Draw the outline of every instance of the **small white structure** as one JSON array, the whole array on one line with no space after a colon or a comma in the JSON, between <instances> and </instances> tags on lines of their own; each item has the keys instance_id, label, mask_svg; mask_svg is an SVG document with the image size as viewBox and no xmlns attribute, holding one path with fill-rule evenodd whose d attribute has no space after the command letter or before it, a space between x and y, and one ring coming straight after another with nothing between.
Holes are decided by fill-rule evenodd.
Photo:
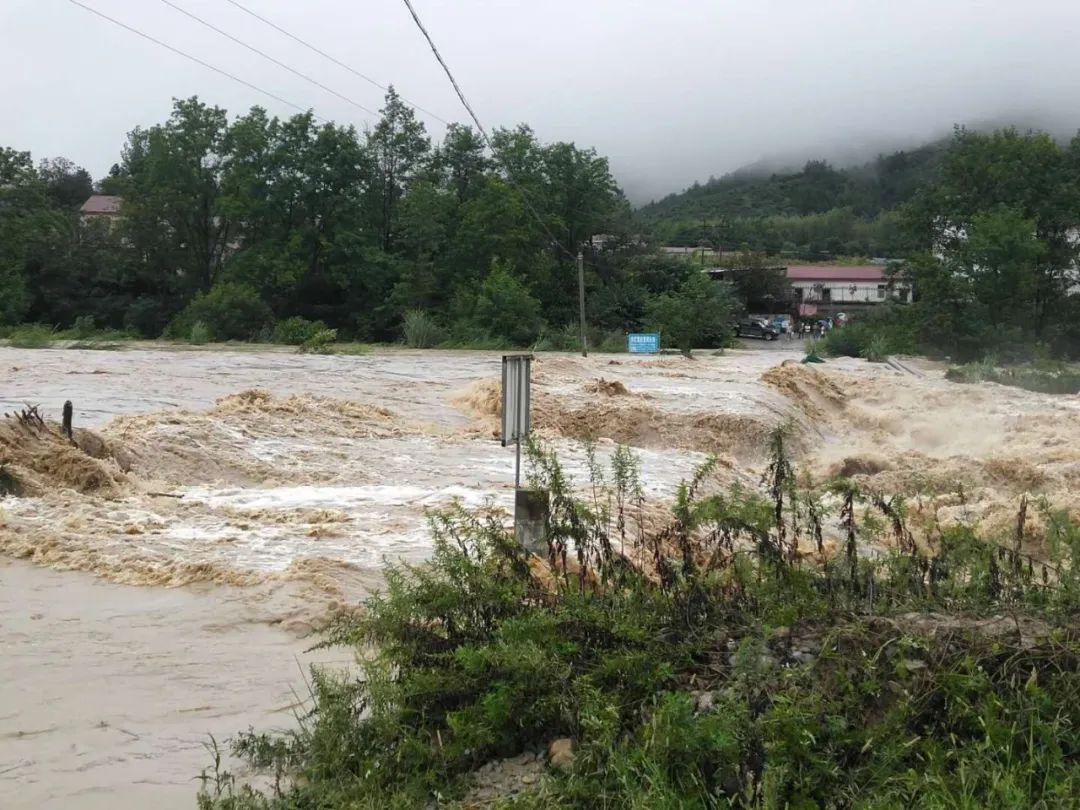
<instances>
[{"instance_id":1,"label":"small white structure","mask_svg":"<svg viewBox=\"0 0 1080 810\"><path fill-rule=\"evenodd\" d=\"M907 302L909 293L906 288L892 289L885 267L878 265L846 266L839 265L801 265L787 267L787 276L793 288L796 302L800 304L859 306L873 305L894 301Z\"/></svg>"}]
</instances>

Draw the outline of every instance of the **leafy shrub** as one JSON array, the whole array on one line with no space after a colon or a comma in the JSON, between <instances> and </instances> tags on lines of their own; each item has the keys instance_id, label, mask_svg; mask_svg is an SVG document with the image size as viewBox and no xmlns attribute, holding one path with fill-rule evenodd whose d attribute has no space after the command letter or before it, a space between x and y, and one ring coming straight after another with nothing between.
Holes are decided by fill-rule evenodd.
<instances>
[{"instance_id":1,"label":"leafy shrub","mask_svg":"<svg viewBox=\"0 0 1080 810\"><path fill-rule=\"evenodd\" d=\"M95 335L96 329L94 318L90 315L81 315L76 318L70 331L72 336L76 339L84 340Z\"/></svg>"},{"instance_id":2,"label":"leafy shrub","mask_svg":"<svg viewBox=\"0 0 1080 810\"><path fill-rule=\"evenodd\" d=\"M694 347L715 347L727 345L731 336L731 326L735 319L739 308L729 285L714 281L702 273L694 273L674 292L665 293L652 301L648 308L648 323L660 332L665 343L672 345L688 355Z\"/></svg>"},{"instance_id":3,"label":"leafy shrub","mask_svg":"<svg viewBox=\"0 0 1080 810\"><path fill-rule=\"evenodd\" d=\"M495 261L490 272L481 285L471 315L471 324L477 332L487 334L496 339L502 339L515 346L529 346L536 340L542 327L540 302L531 294L525 284L514 276L505 264Z\"/></svg>"},{"instance_id":4,"label":"leafy shrub","mask_svg":"<svg viewBox=\"0 0 1080 810\"><path fill-rule=\"evenodd\" d=\"M192 326L188 336L188 341L193 344L200 345L213 341L213 334L210 328L205 322L198 320Z\"/></svg>"},{"instance_id":5,"label":"leafy shrub","mask_svg":"<svg viewBox=\"0 0 1080 810\"><path fill-rule=\"evenodd\" d=\"M123 323L124 329L129 333L146 337L155 337L162 336L172 314L161 299L149 297L140 297L134 299L128 306L124 314ZM182 339L186 337L185 333L164 336Z\"/></svg>"},{"instance_id":6,"label":"leafy shrub","mask_svg":"<svg viewBox=\"0 0 1080 810\"><path fill-rule=\"evenodd\" d=\"M879 363L885 361L890 352L890 345L888 340L883 334L877 334L872 336L868 342L860 352L860 356L870 362Z\"/></svg>"},{"instance_id":7,"label":"leafy shrub","mask_svg":"<svg viewBox=\"0 0 1080 810\"><path fill-rule=\"evenodd\" d=\"M858 357L867 359L876 358L873 362L880 362L889 354L915 354L919 348L912 311L901 306L887 307L828 331L822 339L821 349L828 355Z\"/></svg>"},{"instance_id":8,"label":"leafy shrub","mask_svg":"<svg viewBox=\"0 0 1080 810\"><path fill-rule=\"evenodd\" d=\"M425 311L420 309L413 309L405 313L402 327L405 344L411 348L422 349L435 347L446 338L444 331L435 318Z\"/></svg>"},{"instance_id":9,"label":"leafy shrub","mask_svg":"<svg viewBox=\"0 0 1080 810\"><path fill-rule=\"evenodd\" d=\"M548 351L563 352L580 350L580 333L577 324L568 324L560 328L545 326L533 346L534 351Z\"/></svg>"},{"instance_id":10,"label":"leafy shrub","mask_svg":"<svg viewBox=\"0 0 1080 810\"><path fill-rule=\"evenodd\" d=\"M138 336L130 330L121 330L97 327L93 316L77 316L71 328L56 334L58 338L76 341L68 348L91 349L104 349L121 348L110 341L119 341L132 340Z\"/></svg>"},{"instance_id":11,"label":"leafy shrub","mask_svg":"<svg viewBox=\"0 0 1080 810\"><path fill-rule=\"evenodd\" d=\"M579 352L581 348L581 340L579 327L575 322L560 328L545 327L533 347L533 351ZM626 334L621 331L606 331L599 329L589 329L587 336L587 344L589 351L605 353L626 352Z\"/></svg>"},{"instance_id":12,"label":"leafy shrub","mask_svg":"<svg viewBox=\"0 0 1080 810\"><path fill-rule=\"evenodd\" d=\"M625 332L618 330L614 330L606 333L596 342L596 351L603 353L613 353L626 352L627 348L627 336Z\"/></svg>"},{"instance_id":13,"label":"leafy shrub","mask_svg":"<svg viewBox=\"0 0 1080 810\"><path fill-rule=\"evenodd\" d=\"M299 351L303 353L332 353L333 349L332 345L337 339L337 329L325 328L312 334L300 344Z\"/></svg>"},{"instance_id":14,"label":"leafy shrub","mask_svg":"<svg viewBox=\"0 0 1080 810\"><path fill-rule=\"evenodd\" d=\"M273 342L286 345L302 345L319 333L328 330L327 324L320 320L312 321L299 316L294 316L276 323L272 333Z\"/></svg>"},{"instance_id":15,"label":"leafy shrub","mask_svg":"<svg viewBox=\"0 0 1080 810\"><path fill-rule=\"evenodd\" d=\"M217 285L208 292L200 293L172 320L166 330L166 337L181 338L189 337L195 322L202 321L209 329L213 340L221 341L232 340L249 340L258 334L263 327L273 323L273 315L269 307L261 298L255 289L246 285L229 282L225 282Z\"/></svg>"},{"instance_id":16,"label":"leafy shrub","mask_svg":"<svg viewBox=\"0 0 1080 810\"><path fill-rule=\"evenodd\" d=\"M10 346L18 348L47 348L52 345L56 335L52 328L41 324L30 324L12 328L8 334L8 341Z\"/></svg>"}]
</instances>

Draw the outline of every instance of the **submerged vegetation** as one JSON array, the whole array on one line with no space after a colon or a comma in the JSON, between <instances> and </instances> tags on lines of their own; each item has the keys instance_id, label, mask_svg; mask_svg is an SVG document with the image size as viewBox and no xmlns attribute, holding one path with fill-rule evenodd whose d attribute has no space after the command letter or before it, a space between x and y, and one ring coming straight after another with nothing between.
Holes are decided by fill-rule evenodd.
<instances>
[{"instance_id":1,"label":"submerged vegetation","mask_svg":"<svg viewBox=\"0 0 1080 810\"><path fill-rule=\"evenodd\" d=\"M911 503L838 479L815 486L794 469L782 428L771 439L771 460L758 491L717 488L711 461L679 488L671 511L659 511L643 498L635 456L620 447L607 471L594 462L588 496L577 497L554 455L532 447L532 484L550 493L546 557L526 555L493 511L453 509L432 516L436 550L429 564L390 566L384 592L368 601L365 615L337 620L324 643L356 649L360 673L311 672L311 701L295 732L240 734L232 750L272 779L264 794L227 773L220 757L204 776L199 805L204 809L489 806L513 808L907 807L1072 807L1080 790L1080 642L1075 617L1080 585L1080 528L1065 515L1025 499L1018 504L1015 537L980 537L963 524L916 529ZM549 750L547 767L509 791L482 785L502 760ZM1046 528L1047 546L1036 555L1021 543L1030 513L1037 509Z\"/></svg>"},{"instance_id":2,"label":"submerged vegetation","mask_svg":"<svg viewBox=\"0 0 1080 810\"><path fill-rule=\"evenodd\" d=\"M989 357L980 362L972 363L950 368L946 373L946 379L960 383L973 383L987 381L1017 387L1036 392L1054 394L1080 394L1080 369L1063 363L1055 362L1030 363L1011 366L998 366L994 358Z\"/></svg>"}]
</instances>

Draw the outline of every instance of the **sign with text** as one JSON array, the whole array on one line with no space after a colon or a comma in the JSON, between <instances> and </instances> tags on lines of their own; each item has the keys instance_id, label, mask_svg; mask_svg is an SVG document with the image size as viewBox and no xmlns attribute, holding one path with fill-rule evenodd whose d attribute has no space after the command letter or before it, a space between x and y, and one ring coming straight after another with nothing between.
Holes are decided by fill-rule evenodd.
<instances>
[{"instance_id":1,"label":"sign with text","mask_svg":"<svg viewBox=\"0 0 1080 810\"><path fill-rule=\"evenodd\" d=\"M658 354L660 351L660 335L657 333L629 333L627 339L627 350L631 353L637 353Z\"/></svg>"},{"instance_id":2,"label":"sign with text","mask_svg":"<svg viewBox=\"0 0 1080 810\"><path fill-rule=\"evenodd\" d=\"M532 354L503 355L502 376L502 424L501 441L503 446L518 443L530 434L530 391Z\"/></svg>"}]
</instances>

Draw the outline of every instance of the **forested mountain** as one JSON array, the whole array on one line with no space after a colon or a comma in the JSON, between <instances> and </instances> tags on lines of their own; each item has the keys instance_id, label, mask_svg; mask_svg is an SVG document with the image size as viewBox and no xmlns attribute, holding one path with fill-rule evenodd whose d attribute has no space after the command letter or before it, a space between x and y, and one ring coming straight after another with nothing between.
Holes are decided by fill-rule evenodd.
<instances>
[{"instance_id":1,"label":"forested mountain","mask_svg":"<svg viewBox=\"0 0 1080 810\"><path fill-rule=\"evenodd\" d=\"M815 214L841 207L851 207L856 214L872 216L910 198L915 189L925 182L944 146L941 141L915 149L883 155L861 166L839 169L822 160L809 160L799 172L767 174L742 170L708 181L644 206L639 210L644 218L654 222L679 219Z\"/></svg>"},{"instance_id":2,"label":"forested mountain","mask_svg":"<svg viewBox=\"0 0 1080 810\"><path fill-rule=\"evenodd\" d=\"M799 171L766 174L752 170L740 171L700 184L642 207L638 212L661 239L677 244L697 244L703 240L731 250L747 243L754 250L792 253L803 259L823 258L835 253L902 253L906 249L889 214L930 181L947 142L935 142L915 149L893 152L856 167L837 168L822 160L811 160Z\"/></svg>"}]
</instances>

